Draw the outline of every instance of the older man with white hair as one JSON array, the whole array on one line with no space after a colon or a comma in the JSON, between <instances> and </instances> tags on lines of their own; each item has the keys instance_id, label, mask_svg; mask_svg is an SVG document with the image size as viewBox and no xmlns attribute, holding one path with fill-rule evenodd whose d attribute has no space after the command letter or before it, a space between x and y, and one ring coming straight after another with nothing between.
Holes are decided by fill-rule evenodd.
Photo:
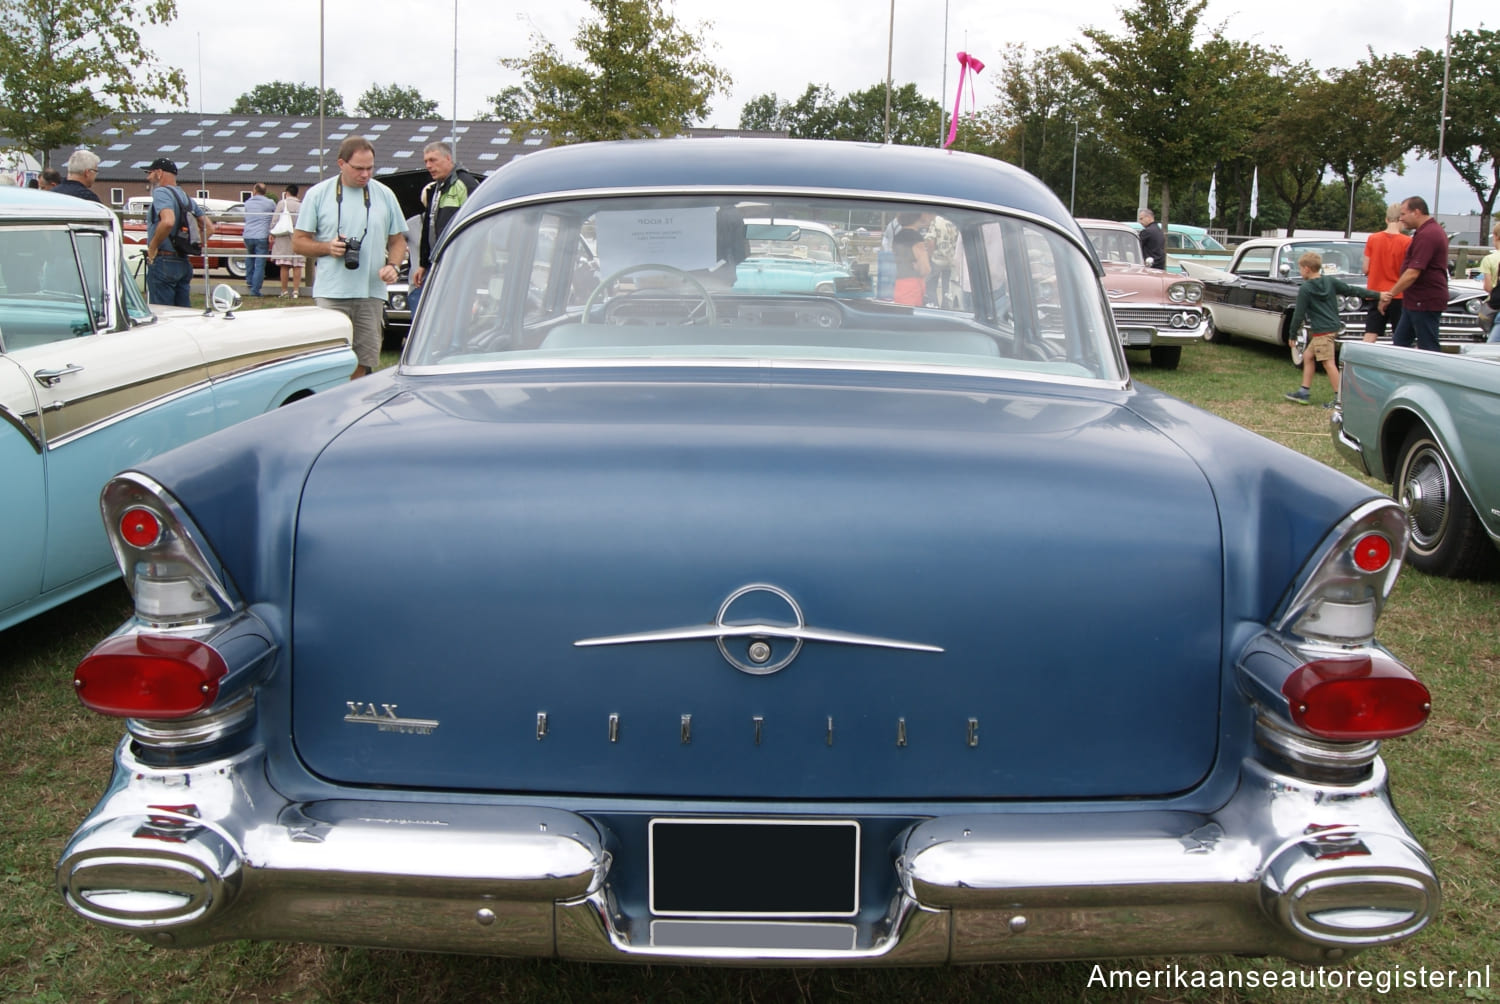
<instances>
[{"instance_id":1,"label":"older man with white hair","mask_svg":"<svg viewBox=\"0 0 1500 1004\"><path fill-rule=\"evenodd\" d=\"M67 163L68 177L60 182L52 189L55 193L67 195L102 204L102 199L91 190L97 175L100 159L97 155L86 149L77 149L69 158Z\"/></svg>"}]
</instances>

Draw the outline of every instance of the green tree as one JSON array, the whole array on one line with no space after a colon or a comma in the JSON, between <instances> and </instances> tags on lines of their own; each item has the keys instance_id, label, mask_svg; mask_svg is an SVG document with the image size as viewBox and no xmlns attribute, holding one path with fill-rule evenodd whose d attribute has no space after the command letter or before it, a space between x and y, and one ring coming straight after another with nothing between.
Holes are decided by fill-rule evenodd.
<instances>
[{"instance_id":1,"label":"green tree","mask_svg":"<svg viewBox=\"0 0 1500 1004\"><path fill-rule=\"evenodd\" d=\"M1339 110L1328 104L1328 85L1305 64L1299 64L1282 77L1286 96L1281 107L1256 137L1253 148L1260 171L1261 182L1272 190L1286 207L1285 225L1289 236L1295 232L1302 212L1318 195L1328 165L1321 141L1331 119ZM1260 219L1269 221L1275 219L1262 212Z\"/></svg>"},{"instance_id":2,"label":"green tree","mask_svg":"<svg viewBox=\"0 0 1500 1004\"><path fill-rule=\"evenodd\" d=\"M481 121L526 122L533 118L533 110L525 91L520 86L513 85L505 87L500 93L488 97L489 107L480 112L476 119Z\"/></svg>"},{"instance_id":3,"label":"green tree","mask_svg":"<svg viewBox=\"0 0 1500 1004\"><path fill-rule=\"evenodd\" d=\"M794 138L834 139L837 131L840 98L829 86L810 84L796 102L784 102L773 92L751 98L741 110L740 129L777 132L784 131Z\"/></svg>"},{"instance_id":4,"label":"green tree","mask_svg":"<svg viewBox=\"0 0 1500 1004\"><path fill-rule=\"evenodd\" d=\"M416 87L407 88L394 83L386 86L373 85L363 93L355 107L355 113L372 118L388 118L418 120L434 120L439 118L436 101L425 99Z\"/></svg>"},{"instance_id":5,"label":"green tree","mask_svg":"<svg viewBox=\"0 0 1500 1004\"><path fill-rule=\"evenodd\" d=\"M47 167L50 150L81 143L89 126L99 121L121 128L132 114L149 110L153 101L186 106L186 81L179 69L165 67L141 44L140 26L170 23L176 16L175 0L0 0L0 130L18 149L37 154Z\"/></svg>"},{"instance_id":6,"label":"green tree","mask_svg":"<svg viewBox=\"0 0 1500 1004\"><path fill-rule=\"evenodd\" d=\"M228 110L230 114L250 114L288 116L315 116L319 113L317 87L309 85L278 80L259 85L238 97ZM342 97L336 90L326 89L323 112L328 115L345 115Z\"/></svg>"},{"instance_id":7,"label":"green tree","mask_svg":"<svg viewBox=\"0 0 1500 1004\"><path fill-rule=\"evenodd\" d=\"M774 92L754 97L742 109L740 128L767 131L787 131L791 137L883 143L885 136L886 85L882 82L841 97L826 85L810 85L796 102L782 102ZM898 145L937 145L940 107L937 101L921 96L915 84L907 83L891 90L891 143Z\"/></svg>"},{"instance_id":8,"label":"green tree","mask_svg":"<svg viewBox=\"0 0 1500 1004\"><path fill-rule=\"evenodd\" d=\"M1128 162L1108 139L1095 102L1058 47L1031 54L1019 44L1009 46L989 69L1001 99L971 120L962 120L954 148L987 154L1017 165L1036 175L1081 217L1125 218L1135 215L1137 168Z\"/></svg>"},{"instance_id":9,"label":"green tree","mask_svg":"<svg viewBox=\"0 0 1500 1004\"><path fill-rule=\"evenodd\" d=\"M1221 121L1229 112L1230 80L1242 53L1227 45L1196 45L1193 39L1208 0L1136 0L1135 6L1120 11L1127 33L1118 36L1094 27L1082 32L1087 40L1064 57L1098 105L1107 138L1150 175L1161 195L1161 223L1169 222L1172 184L1209 174L1222 148L1216 138Z\"/></svg>"},{"instance_id":10,"label":"green tree","mask_svg":"<svg viewBox=\"0 0 1500 1004\"><path fill-rule=\"evenodd\" d=\"M1461 31L1452 37L1447 98L1447 126L1442 142L1443 156L1475 194L1482 208L1481 233L1487 235L1500 186L1500 102L1500 31L1482 29ZM1398 69L1404 65L1408 138L1414 147L1430 157L1437 157L1443 74L1443 53L1423 48L1407 60L1395 62Z\"/></svg>"},{"instance_id":11,"label":"green tree","mask_svg":"<svg viewBox=\"0 0 1500 1004\"><path fill-rule=\"evenodd\" d=\"M1410 84L1400 76L1403 59L1382 59L1372 56L1351 70L1334 72L1321 94L1331 113L1325 119L1321 131L1321 145L1330 169L1342 182L1348 208L1342 226L1347 237L1357 228L1355 211L1366 180L1402 163L1403 154L1412 145L1404 130L1402 96ZM1384 228L1383 208L1375 230Z\"/></svg>"},{"instance_id":12,"label":"green tree","mask_svg":"<svg viewBox=\"0 0 1500 1004\"><path fill-rule=\"evenodd\" d=\"M681 27L661 0L587 0L594 14L583 22L573 41L583 58L579 63L568 62L545 38L533 37L533 49L527 56L500 60L504 67L523 72L522 90L532 113L527 124L548 129L556 143L679 134L708 112L711 97L727 91L732 78L707 57L706 23L693 32Z\"/></svg>"}]
</instances>

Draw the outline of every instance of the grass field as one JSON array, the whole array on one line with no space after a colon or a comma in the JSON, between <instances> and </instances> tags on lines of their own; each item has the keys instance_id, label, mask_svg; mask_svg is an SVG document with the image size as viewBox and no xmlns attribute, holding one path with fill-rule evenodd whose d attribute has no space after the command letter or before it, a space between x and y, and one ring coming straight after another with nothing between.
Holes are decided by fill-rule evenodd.
<instances>
[{"instance_id":1,"label":"grass field","mask_svg":"<svg viewBox=\"0 0 1500 1004\"><path fill-rule=\"evenodd\" d=\"M1446 898L1441 920L1406 945L1359 955L1350 965L1323 971L1322 980L1345 986L1251 991L1171 988L1134 992L1091 985L1093 964L1011 965L879 972L793 969L762 970L578 965L293 945L235 944L188 951L165 950L85 923L66 910L53 886L53 865L69 833L96 801L107 778L120 723L85 712L71 694L70 673L81 656L129 612L124 588L109 586L0 635L0 997L7 1001L110 1002L224 1001L434 1002L521 1001L1036 1001L1237 1001L1500 1000L1500 746L1496 709L1500 707L1500 582L1451 582L1407 570L1381 623L1381 639L1414 669L1434 693L1434 718L1422 733L1384 744L1397 806L1435 860ZM1139 367L1137 377L1337 467L1327 433L1327 412L1281 400L1298 379L1284 353L1257 345L1192 345L1174 373ZM1492 970L1489 988L1395 990L1388 994L1347 985L1365 971L1376 981L1398 969ZM1277 961L1212 958L1119 961L1104 968L1169 971L1174 964L1208 979L1223 970L1297 972ZM1313 399L1327 399L1327 382L1320 374Z\"/></svg>"}]
</instances>

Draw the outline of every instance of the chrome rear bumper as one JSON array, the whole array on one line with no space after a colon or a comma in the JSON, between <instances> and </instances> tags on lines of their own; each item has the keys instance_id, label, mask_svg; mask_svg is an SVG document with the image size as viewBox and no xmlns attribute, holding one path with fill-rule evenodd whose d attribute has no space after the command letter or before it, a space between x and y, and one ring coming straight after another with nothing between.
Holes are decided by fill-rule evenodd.
<instances>
[{"instance_id":1,"label":"chrome rear bumper","mask_svg":"<svg viewBox=\"0 0 1500 1004\"><path fill-rule=\"evenodd\" d=\"M67 845L56 874L68 906L95 922L136 932L156 944L186 946L243 938L587 960L751 964L916 964L1219 952L1275 955L1323 963L1416 934L1435 914L1441 897L1431 865L1389 804L1381 762L1368 781L1352 786L1313 786L1247 761L1236 797L1213 815L1179 812L988 813L930 818L909 826L893 851L892 893L882 916L853 923L630 917L617 900L610 878L617 842L604 827L577 813L541 807L382 801L286 802L266 783L259 750L190 770L160 771L136 762L122 745L112 789Z\"/></svg>"}]
</instances>

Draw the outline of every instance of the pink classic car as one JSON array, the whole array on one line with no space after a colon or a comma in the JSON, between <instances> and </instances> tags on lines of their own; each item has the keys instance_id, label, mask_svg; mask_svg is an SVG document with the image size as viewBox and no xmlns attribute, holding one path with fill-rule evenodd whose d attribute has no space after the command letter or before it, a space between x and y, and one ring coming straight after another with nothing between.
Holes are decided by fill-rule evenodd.
<instances>
[{"instance_id":1,"label":"pink classic car","mask_svg":"<svg viewBox=\"0 0 1500 1004\"><path fill-rule=\"evenodd\" d=\"M1105 269L1104 286L1124 349L1148 349L1153 366L1175 370L1180 360L1182 345L1205 337L1213 322L1202 304L1203 283L1183 275L1144 266L1137 233L1127 224L1103 220L1079 219L1079 223L1092 244Z\"/></svg>"}]
</instances>

